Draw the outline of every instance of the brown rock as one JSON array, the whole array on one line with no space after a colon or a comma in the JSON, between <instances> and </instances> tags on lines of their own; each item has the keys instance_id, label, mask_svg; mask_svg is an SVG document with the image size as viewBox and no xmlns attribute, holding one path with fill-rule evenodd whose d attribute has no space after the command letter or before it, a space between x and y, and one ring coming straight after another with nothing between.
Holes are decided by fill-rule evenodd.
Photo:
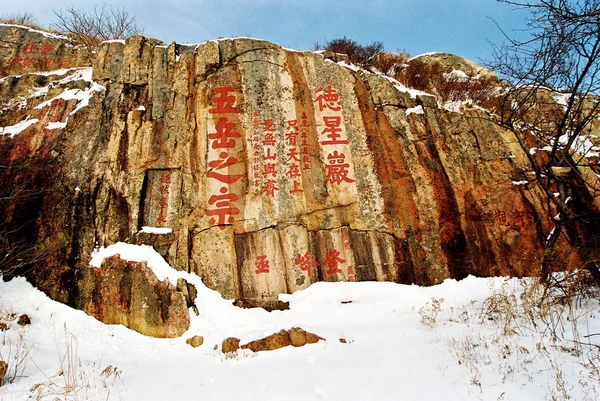
<instances>
[{"instance_id":1,"label":"brown rock","mask_svg":"<svg viewBox=\"0 0 600 401\"><path fill-rule=\"evenodd\" d=\"M241 346L242 349L249 349L255 352L276 350L291 345L295 347L299 347L309 343L315 343L322 339L322 338L311 333L307 332L300 328L293 328L288 331L284 330L266 337L262 339L256 340Z\"/></svg>"},{"instance_id":2,"label":"brown rock","mask_svg":"<svg viewBox=\"0 0 600 401\"><path fill-rule=\"evenodd\" d=\"M5 322L0 322L0 331L5 331L9 330L9 328L8 324L4 323Z\"/></svg>"},{"instance_id":3,"label":"brown rock","mask_svg":"<svg viewBox=\"0 0 600 401\"><path fill-rule=\"evenodd\" d=\"M28 315L24 314L18 317L17 323L18 324L21 326L31 325L31 320Z\"/></svg>"},{"instance_id":4,"label":"brown rock","mask_svg":"<svg viewBox=\"0 0 600 401\"><path fill-rule=\"evenodd\" d=\"M223 353L227 353L236 352L240 347L239 348L240 339L232 337L227 337L229 338L224 339L222 343L221 350Z\"/></svg>"},{"instance_id":5,"label":"brown rock","mask_svg":"<svg viewBox=\"0 0 600 401\"><path fill-rule=\"evenodd\" d=\"M202 336L194 336L192 337L187 339L186 342L188 344L195 348L196 348L202 345L204 340Z\"/></svg>"},{"instance_id":6,"label":"brown rock","mask_svg":"<svg viewBox=\"0 0 600 401\"><path fill-rule=\"evenodd\" d=\"M8 364L4 361L0 360L0 386L1 388L4 380L4 378L8 369Z\"/></svg>"},{"instance_id":7,"label":"brown rock","mask_svg":"<svg viewBox=\"0 0 600 401\"><path fill-rule=\"evenodd\" d=\"M342 343L346 344L347 343L346 339L342 338L339 339L340 343Z\"/></svg>"}]
</instances>

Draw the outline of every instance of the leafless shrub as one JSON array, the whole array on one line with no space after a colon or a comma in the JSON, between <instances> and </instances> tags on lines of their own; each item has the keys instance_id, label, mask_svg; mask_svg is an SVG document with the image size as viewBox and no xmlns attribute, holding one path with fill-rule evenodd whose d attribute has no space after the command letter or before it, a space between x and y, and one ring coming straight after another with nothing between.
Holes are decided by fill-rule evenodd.
<instances>
[{"instance_id":1,"label":"leafless shrub","mask_svg":"<svg viewBox=\"0 0 600 401\"><path fill-rule=\"evenodd\" d=\"M32 347L26 343L22 332L19 332L16 340L12 334L13 333L3 332L2 342L0 344L0 360L5 361L8 365L8 369L5 375L4 380L9 383L12 383L23 375L23 373L31 361L31 353Z\"/></svg>"},{"instance_id":2,"label":"leafless shrub","mask_svg":"<svg viewBox=\"0 0 600 401\"><path fill-rule=\"evenodd\" d=\"M54 12L57 20L53 25L57 29L71 36L77 41L86 46L89 52L93 52L101 41L117 39L124 39L128 37L143 34L144 29L137 24L135 17L123 9L115 8L104 5L99 6L95 5L93 11L88 12L74 7L70 7L60 10Z\"/></svg>"},{"instance_id":3,"label":"leafless shrub","mask_svg":"<svg viewBox=\"0 0 600 401\"><path fill-rule=\"evenodd\" d=\"M28 12L21 13L17 13L9 14L0 17L0 23L20 25L28 26L36 28L36 29L40 27L36 24L36 20L33 14Z\"/></svg>"},{"instance_id":4,"label":"leafless shrub","mask_svg":"<svg viewBox=\"0 0 600 401\"><path fill-rule=\"evenodd\" d=\"M314 50L325 50L337 53L346 54L351 62L354 64L367 68L373 65L376 61L377 56L382 52L384 47L382 42L373 42L368 45L360 45L355 41L344 36L343 38L335 39L328 41L323 45L315 42Z\"/></svg>"}]
</instances>

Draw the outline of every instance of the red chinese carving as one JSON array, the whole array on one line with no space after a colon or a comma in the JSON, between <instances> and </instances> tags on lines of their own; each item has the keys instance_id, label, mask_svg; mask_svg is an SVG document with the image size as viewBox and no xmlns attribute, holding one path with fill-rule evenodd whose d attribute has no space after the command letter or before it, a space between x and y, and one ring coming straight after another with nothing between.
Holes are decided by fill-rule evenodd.
<instances>
[{"instance_id":1,"label":"red chinese carving","mask_svg":"<svg viewBox=\"0 0 600 401\"><path fill-rule=\"evenodd\" d=\"M209 167L217 169L223 169L236 164L240 161L234 157L228 157L228 154L225 152L221 152L219 156L221 159L219 160L209 161ZM227 184L231 184L236 182L243 177L243 174L222 174L215 171L211 171L207 173L207 177L216 179L222 182Z\"/></svg>"},{"instance_id":2,"label":"red chinese carving","mask_svg":"<svg viewBox=\"0 0 600 401\"><path fill-rule=\"evenodd\" d=\"M288 177L293 178L300 177L301 175L298 164L291 164L288 169L287 174Z\"/></svg>"},{"instance_id":3,"label":"red chinese carving","mask_svg":"<svg viewBox=\"0 0 600 401\"><path fill-rule=\"evenodd\" d=\"M294 189L291 190L290 193L291 194L304 192L300 187L300 182L296 181L294 181Z\"/></svg>"},{"instance_id":4,"label":"red chinese carving","mask_svg":"<svg viewBox=\"0 0 600 401\"><path fill-rule=\"evenodd\" d=\"M235 124L231 122L225 117L220 117L215 127L216 131L215 133L209 133L207 138L214 140L212 144L212 149L229 148L234 148L236 144L235 139L240 138L241 134L233 129L235 129Z\"/></svg>"},{"instance_id":5,"label":"red chinese carving","mask_svg":"<svg viewBox=\"0 0 600 401\"><path fill-rule=\"evenodd\" d=\"M277 155L276 153L274 154L271 153L271 148L267 148L267 154L262 157L264 161L269 160L276 160Z\"/></svg>"},{"instance_id":6,"label":"red chinese carving","mask_svg":"<svg viewBox=\"0 0 600 401\"><path fill-rule=\"evenodd\" d=\"M166 184L170 184L171 182L171 178L170 173L166 172L163 172L161 175L161 183Z\"/></svg>"},{"instance_id":7,"label":"red chinese carving","mask_svg":"<svg viewBox=\"0 0 600 401\"><path fill-rule=\"evenodd\" d=\"M272 197L275 195L275 191L280 189L277 187L276 186L276 181L272 180L268 180L265 182L265 186L263 192L268 196Z\"/></svg>"},{"instance_id":8,"label":"red chinese carving","mask_svg":"<svg viewBox=\"0 0 600 401\"><path fill-rule=\"evenodd\" d=\"M262 142L263 145L266 146L275 146L276 144L274 137L275 136L271 133L266 133Z\"/></svg>"},{"instance_id":9,"label":"red chinese carving","mask_svg":"<svg viewBox=\"0 0 600 401\"><path fill-rule=\"evenodd\" d=\"M348 281L352 282L356 281L355 278L355 271L353 267L352 266L348 266Z\"/></svg>"},{"instance_id":10,"label":"red chinese carving","mask_svg":"<svg viewBox=\"0 0 600 401\"><path fill-rule=\"evenodd\" d=\"M266 255L259 255L256 257L255 266L255 272L256 274L265 273L269 273L269 262Z\"/></svg>"},{"instance_id":11,"label":"red chinese carving","mask_svg":"<svg viewBox=\"0 0 600 401\"><path fill-rule=\"evenodd\" d=\"M294 260L295 265L300 266L301 270L307 272L308 277L310 277L312 273L312 268L318 265L317 264L316 262L312 260L312 254L308 252L306 252L303 257L299 252L298 254Z\"/></svg>"},{"instance_id":12,"label":"red chinese carving","mask_svg":"<svg viewBox=\"0 0 600 401\"><path fill-rule=\"evenodd\" d=\"M327 176L325 180L325 185L329 182L340 185L342 182L346 182L351 183L356 181L348 177L349 172L348 169L350 164L344 163L345 159L344 153L338 153L337 150L327 156L329 163L324 166L327 168Z\"/></svg>"},{"instance_id":13,"label":"red chinese carving","mask_svg":"<svg viewBox=\"0 0 600 401\"><path fill-rule=\"evenodd\" d=\"M342 271L338 266L338 264L347 262L339 257L341 253L335 249L326 252L325 260L323 263L324 267L328 268L326 274L330 275L338 273L342 273Z\"/></svg>"},{"instance_id":14,"label":"red chinese carving","mask_svg":"<svg viewBox=\"0 0 600 401\"><path fill-rule=\"evenodd\" d=\"M35 44L26 44L23 49L23 53L26 54L33 54L37 53L37 45Z\"/></svg>"},{"instance_id":15,"label":"red chinese carving","mask_svg":"<svg viewBox=\"0 0 600 401\"><path fill-rule=\"evenodd\" d=\"M298 152L296 148L289 148L289 149L286 155L287 156L287 160L285 161L289 161L300 162L300 158Z\"/></svg>"},{"instance_id":16,"label":"red chinese carving","mask_svg":"<svg viewBox=\"0 0 600 401\"><path fill-rule=\"evenodd\" d=\"M45 56L54 51L54 46L50 44L43 44L40 49L39 54L43 55Z\"/></svg>"},{"instance_id":17,"label":"red chinese carving","mask_svg":"<svg viewBox=\"0 0 600 401\"><path fill-rule=\"evenodd\" d=\"M263 176L265 177L269 175L271 175L274 177L276 177L277 176L276 165L275 163L265 163L263 167Z\"/></svg>"},{"instance_id":18,"label":"red chinese carving","mask_svg":"<svg viewBox=\"0 0 600 401\"><path fill-rule=\"evenodd\" d=\"M326 145L345 144L349 144L348 140L340 140L341 135L338 133L342 131L340 127L341 123L341 116L324 116L323 121L326 127L322 132L322 134L326 134L329 140L320 142L321 144Z\"/></svg>"},{"instance_id":19,"label":"red chinese carving","mask_svg":"<svg viewBox=\"0 0 600 401\"><path fill-rule=\"evenodd\" d=\"M333 111L340 111L341 107L339 104L339 95L334 88L331 87L329 84L326 89L320 88L316 91L317 94L321 93L314 102L318 102L319 110L322 111L327 108Z\"/></svg>"},{"instance_id":20,"label":"red chinese carving","mask_svg":"<svg viewBox=\"0 0 600 401\"><path fill-rule=\"evenodd\" d=\"M217 87L215 90L215 96L211 99L214 106L207 111L212 114L240 113L239 109L234 107L233 106L236 100L235 95L229 95L229 92L235 92L235 88L231 87Z\"/></svg>"},{"instance_id":21,"label":"red chinese carving","mask_svg":"<svg viewBox=\"0 0 600 401\"><path fill-rule=\"evenodd\" d=\"M217 223L221 230L225 229L224 223L232 224L234 221L234 216L240 213L240 210L232 206L232 202L235 202L239 197L235 194L227 194L227 188L225 187L220 188L221 195L212 195L208 201L210 205L215 205L218 209L206 210L206 214L209 216L217 216L217 219L211 218L208 223L213 224Z\"/></svg>"},{"instance_id":22,"label":"red chinese carving","mask_svg":"<svg viewBox=\"0 0 600 401\"><path fill-rule=\"evenodd\" d=\"M264 128L263 129L264 132L275 132L276 130L273 125L273 120L269 119L263 121Z\"/></svg>"},{"instance_id":23,"label":"red chinese carving","mask_svg":"<svg viewBox=\"0 0 600 401\"><path fill-rule=\"evenodd\" d=\"M344 233L342 236L343 245L345 250L350 250L351 248L351 243L350 236L348 233Z\"/></svg>"}]
</instances>

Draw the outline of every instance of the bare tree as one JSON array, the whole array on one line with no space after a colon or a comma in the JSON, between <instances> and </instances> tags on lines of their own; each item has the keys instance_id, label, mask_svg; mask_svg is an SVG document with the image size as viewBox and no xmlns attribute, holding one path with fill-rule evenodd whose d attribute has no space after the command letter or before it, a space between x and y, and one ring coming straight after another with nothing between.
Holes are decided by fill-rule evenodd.
<instances>
[{"instance_id":1,"label":"bare tree","mask_svg":"<svg viewBox=\"0 0 600 401\"><path fill-rule=\"evenodd\" d=\"M548 205L558 212L554 219L555 227L548 233L542 265L542 277L548 279L552 268L555 244L563 231L573 244L579 248L586 267L596 282L600 284L600 262L598 258L600 215L598 208L600 189L598 157L592 157L591 130L600 113L600 0L549 0L527 1L497 0L530 13L525 32L530 36L525 40L517 40L506 35L506 43L497 47L491 67L510 83L506 92L500 114L501 125L513 132L528 156L537 178L547 197ZM538 144L537 149L545 148L546 152L531 150L532 143Z\"/></svg>"},{"instance_id":2,"label":"bare tree","mask_svg":"<svg viewBox=\"0 0 600 401\"><path fill-rule=\"evenodd\" d=\"M78 41L85 45L90 52L96 49L100 42L107 40L120 39L124 39L128 37L143 34L144 29L137 24L135 17L123 9L108 7L105 4L100 6L96 5L92 11L88 12L84 10L73 7L69 7L65 9L54 11L57 21L52 25L57 29L71 35Z\"/></svg>"},{"instance_id":3,"label":"bare tree","mask_svg":"<svg viewBox=\"0 0 600 401\"><path fill-rule=\"evenodd\" d=\"M4 23L29 26L35 25L35 18L33 14L29 12L24 12L22 13L17 13L5 15L0 18L0 22Z\"/></svg>"}]
</instances>

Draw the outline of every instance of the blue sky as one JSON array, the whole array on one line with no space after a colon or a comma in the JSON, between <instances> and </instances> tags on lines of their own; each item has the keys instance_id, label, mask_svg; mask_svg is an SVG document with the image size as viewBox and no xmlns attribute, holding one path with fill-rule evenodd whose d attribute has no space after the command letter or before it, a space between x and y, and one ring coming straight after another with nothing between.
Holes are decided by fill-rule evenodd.
<instances>
[{"instance_id":1,"label":"blue sky","mask_svg":"<svg viewBox=\"0 0 600 401\"><path fill-rule=\"evenodd\" d=\"M502 42L502 34L493 22L492 18L509 33L524 27L524 14L505 4L499 3L495 0L354 0L336 1L316 0L207 0L121 1L107 0L107 4L125 8L145 28L147 36L155 37L167 42L196 43L221 37L247 36L265 39L286 47L298 49L311 49L314 43L345 36L363 44L381 40L388 51L405 50L414 55L431 51L439 51L457 54L477 62L491 58L492 48L488 41L498 43ZM38 24L49 25L54 19L53 11L72 5L84 9L90 9L98 1L88 0L30 0L26 1L0 0L0 15L23 12L34 13Z\"/></svg>"}]
</instances>

